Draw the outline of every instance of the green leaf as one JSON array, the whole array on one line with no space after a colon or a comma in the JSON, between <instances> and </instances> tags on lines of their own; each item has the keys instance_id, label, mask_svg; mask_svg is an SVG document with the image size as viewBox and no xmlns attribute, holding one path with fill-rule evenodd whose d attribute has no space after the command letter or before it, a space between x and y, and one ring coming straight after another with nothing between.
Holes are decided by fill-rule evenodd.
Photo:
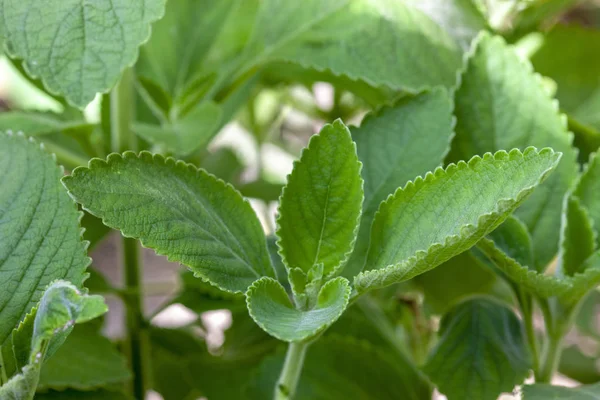
<instances>
[{"instance_id":1,"label":"green leaf","mask_svg":"<svg viewBox=\"0 0 600 400\"><path fill-rule=\"evenodd\" d=\"M342 269L355 243L363 200L363 181L360 175L361 164L356 154L356 147L352 140L350 132L341 121L337 120L333 124L325 126L318 135L312 137L308 146L303 152L299 161L295 163L294 168L282 193L280 202L277 235L279 239L278 244L282 258L288 269L298 268L307 273L314 265L323 264L323 272L325 276L333 275Z\"/></svg>"},{"instance_id":2,"label":"green leaf","mask_svg":"<svg viewBox=\"0 0 600 400\"><path fill-rule=\"evenodd\" d=\"M189 155L208 143L208 142L220 126L222 110L219 105L211 101L201 103L183 117L172 122L161 126L143 123L134 123L132 129L135 133L154 145L164 146L165 151L182 156Z\"/></svg>"},{"instance_id":3,"label":"green leaf","mask_svg":"<svg viewBox=\"0 0 600 400\"><path fill-rule=\"evenodd\" d=\"M227 309L232 310L246 310L243 294L234 294L220 290L209 284L193 276L193 272L183 270L180 275L181 287L180 291L172 300L169 304L174 304L179 303L199 314L211 310Z\"/></svg>"},{"instance_id":4,"label":"green leaf","mask_svg":"<svg viewBox=\"0 0 600 400\"><path fill-rule=\"evenodd\" d=\"M458 305L442 318L440 330L440 340L428 358L424 371L450 400L460 399L496 400L501 392L509 392L526 378L531 364L531 355L526 344L522 323L510 308L498 302L485 298L473 298Z\"/></svg>"},{"instance_id":5,"label":"green leaf","mask_svg":"<svg viewBox=\"0 0 600 400\"><path fill-rule=\"evenodd\" d=\"M600 399L600 383L590 385L585 385L575 388L571 388L546 384L525 385L523 388L523 400L546 400L550 399L555 400L596 400Z\"/></svg>"},{"instance_id":6,"label":"green leaf","mask_svg":"<svg viewBox=\"0 0 600 400\"><path fill-rule=\"evenodd\" d=\"M427 14L431 19L437 23L455 39L460 44L463 49L468 49L472 41L480 31L489 29L487 20L474 0L451 0L442 2L434 0L405 0L405 2Z\"/></svg>"},{"instance_id":7,"label":"green leaf","mask_svg":"<svg viewBox=\"0 0 600 400\"><path fill-rule=\"evenodd\" d=\"M461 53L456 43L430 19L419 11L400 2L353 0L311 0L300 3L270 0L261 2L252 37L245 51L246 60L239 75L272 61L288 61L319 70L329 70L336 75L344 75L354 80L362 80L373 86L385 85L391 88L415 92L427 87L442 85L449 86L455 84L456 74L461 62Z\"/></svg>"},{"instance_id":8,"label":"green leaf","mask_svg":"<svg viewBox=\"0 0 600 400\"><path fill-rule=\"evenodd\" d=\"M31 321L26 321L14 332L12 342L22 343L26 340L31 339L28 351L27 364L13 376L0 389L0 398L8 400L29 400L33 399L39 379L42 364L49 353L53 353L65 340L76 323L83 323L95 318L107 312L108 309L102 296L92 296L81 292L69 282L63 281L55 281L45 291L36 312L28 315L28 319L34 318L33 329L23 328L31 325ZM13 347L13 353L17 359L15 365L21 365L24 346L20 345L19 347Z\"/></svg>"},{"instance_id":9,"label":"green leaf","mask_svg":"<svg viewBox=\"0 0 600 400\"><path fill-rule=\"evenodd\" d=\"M598 195L600 192L600 158L599 153L595 153L591 157L589 162L586 166L584 171L576 187L573 192L573 195L577 197L583 206L584 206L593 222L593 226L596 236L597 246L600 247L600 196Z\"/></svg>"},{"instance_id":10,"label":"green leaf","mask_svg":"<svg viewBox=\"0 0 600 400\"><path fill-rule=\"evenodd\" d=\"M403 186L411 179L432 170L441 165L448 151L453 132L452 101L447 92L441 89L435 89L415 96L401 99L391 106L383 108L366 116L359 127L351 127L352 136L356 143L359 160L363 163L362 176L365 182L364 187L365 197L360 228L354 250L342 275L352 279L364 266L368 248L370 230L373 219L380 204L399 187Z\"/></svg>"},{"instance_id":11,"label":"green leaf","mask_svg":"<svg viewBox=\"0 0 600 400\"><path fill-rule=\"evenodd\" d=\"M64 391L51 391L43 393L37 393L34 400L131 400L131 398L121 392L105 390L93 391L83 391L68 390Z\"/></svg>"},{"instance_id":12,"label":"green leaf","mask_svg":"<svg viewBox=\"0 0 600 400\"><path fill-rule=\"evenodd\" d=\"M425 306L430 308L435 314L443 314L465 297L475 294L483 294L490 293L493 285L497 281L493 272L479 261L474 255L467 251L460 254L452 258L436 268L418 276L414 280L415 285L423 291L424 296ZM460 276L460 280L455 278Z\"/></svg>"},{"instance_id":13,"label":"green leaf","mask_svg":"<svg viewBox=\"0 0 600 400\"><path fill-rule=\"evenodd\" d=\"M106 386L125 382L131 379L131 374L128 369L126 361L122 354L93 326L87 324L75 328L58 351L43 364L38 387L42 389L50 389L63 390L67 388L82 390L91 390Z\"/></svg>"},{"instance_id":14,"label":"green leaf","mask_svg":"<svg viewBox=\"0 0 600 400\"><path fill-rule=\"evenodd\" d=\"M355 285L360 292L409 279L429 270L468 249L503 222L547 176L558 163L560 155L548 148L538 151L534 148L528 148L522 153L516 148L508 152L486 153L483 158L476 156L467 163L463 161L449 166L445 169L440 168L400 188L381 205L372 225L371 242L366 264L367 270L356 276Z\"/></svg>"},{"instance_id":15,"label":"green leaf","mask_svg":"<svg viewBox=\"0 0 600 400\"><path fill-rule=\"evenodd\" d=\"M542 25L550 20L560 18L562 14L566 13L569 9L577 4L580 0L546 0L542 1L534 1L523 3L522 9L515 16L512 23L515 35L524 34L544 27Z\"/></svg>"},{"instance_id":16,"label":"green leaf","mask_svg":"<svg viewBox=\"0 0 600 400\"><path fill-rule=\"evenodd\" d=\"M456 135L450 157L453 161L465 159L477 154L511 148L523 149L529 146L548 147L564 154L554 174L516 211L516 215L526 224L533 239L536 269L543 269L554 257L558 251L563 196L570 187L577 174L576 152L571 146L572 136L567 133L565 118L558 113L556 102L552 100L529 64L519 58L512 48L506 45L503 39L485 34L480 34L461 77L460 85L455 94Z\"/></svg>"},{"instance_id":17,"label":"green leaf","mask_svg":"<svg viewBox=\"0 0 600 400\"><path fill-rule=\"evenodd\" d=\"M65 121L60 119L59 116L51 113L14 111L0 113L0 131L12 131L16 132L21 131L28 135L35 136L48 134L58 132L81 129L86 129L91 130L93 125L88 124L84 121Z\"/></svg>"},{"instance_id":18,"label":"green leaf","mask_svg":"<svg viewBox=\"0 0 600 400\"><path fill-rule=\"evenodd\" d=\"M557 96L562 108L577 120L596 129L600 129L600 76L598 72L600 68L600 31L572 24L567 26L561 24L552 29L544 38L542 46L532 57L532 62L537 72L555 81L557 85Z\"/></svg>"},{"instance_id":19,"label":"green leaf","mask_svg":"<svg viewBox=\"0 0 600 400\"><path fill-rule=\"evenodd\" d=\"M493 240L495 246L502 250L507 256L512 258L528 268L534 269L535 264L531 237L524 223L514 216L510 216L499 227L489 234L489 238Z\"/></svg>"},{"instance_id":20,"label":"green leaf","mask_svg":"<svg viewBox=\"0 0 600 400\"><path fill-rule=\"evenodd\" d=\"M122 155L112 153L106 161L98 159L91 160L88 167L76 168L70 177L64 177L63 182L71 196L89 212L101 218L106 225L121 230L125 236L140 239L143 245L154 249L158 254L167 255L170 260L184 263L198 276L223 290L234 292L244 292L252 282L263 276L274 276L261 225L249 204L229 185L193 165L145 152L138 154L127 152Z\"/></svg>"},{"instance_id":21,"label":"green leaf","mask_svg":"<svg viewBox=\"0 0 600 400\"><path fill-rule=\"evenodd\" d=\"M597 363L597 357L593 356L589 356L585 354L579 349L577 345L572 345L562 349L559 366L558 370L561 374L584 384L592 384L600 381L600 369Z\"/></svg>"},{"instance_id":22,"label":"green leaf","mask_svg":"<svg viewBox=\"0 0 600 400\"><path fill-rule=\"evenodd\" d=\"M102 0L92 3L82 2L78 0L54 0L46 2L42 8L36 0L5 0L0 5L0 13L4 19L7 48L12 57L24 59L27 72L34 77L40 77L50 92L64 95L69 103L82 108L91 101L98 92L106 92L115 84L125 68L132 65L136 61L140 44L147 40L150 35L150 24L163 16L165 0Z\"/></svg>"},{"instance_id":23,"label":"green leaf","mask_svg":"<svg viewBox=\"0 0 600 400\"><path fill-rule=\"evenodd\" d=\"M596 235L587 211L576 197L565 196L565 210L563 216L563 221L561 235L560 272L566 275L571 276L578 272L587 258L593 254L596 247Z\"/></svg>"},{"instance_id":24,"label":"green leaf","mask_svg":"<svg viewBox=\"0 0 600 400\"><path fill-rule=\"evenodd\" d=\"M271 335L281 340L290 342L306 340L315 336L323 331L338 319L348 305L350 294L350 287L348 282L345 278L339 277L328 281L319 292L315 307L311 310L303 311L295 308L281 284L272 278L265 277L257 281L247 290L247 304L250 315L261 328Z\"/></svg>"},{"instance_id":25,"label":"green leaf","mask_svg":"<svg viewBox=\"0 0 600 400\"><path fill-rule=\"evenodd\" d=\"M327 400L336 399L359 400L375 399L380 400L431 400L431 389L425 378L411 365L398 360L393 352L385 351L366 341L359 341L353 338L334 335L334 336L322 338L309 347L294 400ZM254 400L270 398L283 363L283 353L265 359L258 373L249 383L248 398Z\"/></svg>"},{"instance_id":26,"label":"green leaf","mask_svg":"<svg viewBox=\"0 0 600 400\"><path fill-rule=\"evenodd\" d=\"M80 214L60 183L64 171L56 165L54 157L43 151L39 144L20 135L8 135L0 132L0 174L2 181L0 195L0 230L3 234L0 240L0 282L5 282L0 295L0 343L4 343L14 328L39 301L46 286L55 279L65 279L80 287L86 276L85 269L91 263L86 254L87 244L81 239Z\"/></svg>"}]
</instances>

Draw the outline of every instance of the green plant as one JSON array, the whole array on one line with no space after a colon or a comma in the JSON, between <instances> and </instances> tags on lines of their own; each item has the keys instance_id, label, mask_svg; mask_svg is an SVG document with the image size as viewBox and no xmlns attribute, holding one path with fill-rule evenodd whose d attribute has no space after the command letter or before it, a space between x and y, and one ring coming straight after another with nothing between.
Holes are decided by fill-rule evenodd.
<instances>
[{"instance_id":1,"label":"green plant","mask_svg":"<svg viewBox=\"0 0 600 400\"><path fill-rule=\"evenodd\" d=\"M600 275L600 106L600 59L590 56L598 46L598 6L593 2L554 1L418 1L314 0L299 2L268 0L127 0L69 1L0 0L0 34L9 68L49 111L20 106L18 97L0 117L0 279L5 285L0 294L0 399L143 399L151 389L168 399L432 399L434 386L449 399L492 399L521 387L524 400L597 397L600 372L595 365L598 356L567 343L575 331L597 344L600 340L595 321ZM187 267L177 288L153 314L146 312L141 245ZM210 344L207 325L200 318L177 328L158 327L153 317L177 303L197 314L226 309L233 317L222 344ZM114 285L93 267L87 254L112 231L121 231L123 286ZM237 151L207 146L223 128L234 121L247 132L255 148L254 176ZM101 295L115 297L125 306L124 338L104 337L102 316L108 309ZM278 179L265 155L273 145L297 159L286 179ZM329 108L305 89L325 81L333 91ZM558 371L584 384L577 389L549 385ZM562 25L558 21L576 17L580 9L589 12L588 27ZM266 210L277 201L277 218L246 200L258 199ZM310 128L303 127L290 109L307 117ZM536 383L523 384L530 374Z\"/></svg>"}]
</instances>

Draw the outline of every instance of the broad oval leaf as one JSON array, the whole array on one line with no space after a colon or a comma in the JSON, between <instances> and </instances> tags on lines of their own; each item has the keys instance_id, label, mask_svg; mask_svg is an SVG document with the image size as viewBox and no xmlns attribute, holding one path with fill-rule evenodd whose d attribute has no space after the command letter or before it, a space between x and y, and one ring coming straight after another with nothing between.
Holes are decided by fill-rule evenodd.
<instances>
[{"instance_id":1,"label":"broad oval leaf","mask_svg":"<svg viewBox=\"0 0 600 400\"><path fill-rule=\"evenodd\" d=\"M444 89L435 89L415 96L401 99L391 106L382 108L366 116L359 127L351 127L352 136L356 143L358 156L363 165L361 173L365 182L364 187L365 197L359 232L354 250L343 273L347 278L353 278L363 268L368 249L370 229L375 214L380 204L399 187L403 186L411 179L432 170L441 165L449 149L453 134L452 100Z\"/></svg>"},{"instance_id":2,"label":"broad oval leaf","mask_svg":"<svg viewBox=\"0 0 600 400\"><path fill-rule=\"evenodd\" d=\"M333 124L325 126L318 135L314 135L301 157L296 163L281 196L277 232L281 256L288 269L298 268L307 273L314 265L323 264L323 272L325 276L332 275L342 268L353 248L357 233L363 200L363 181L360 175L361 164L358 160L356 148L347 127L338 119Z\"/></svg>"},{"instance_id":3,"label":"broad oval leaf","mask_svg":"<svg viewBox=\"0 0 600 400\"><path fill-rule=\"evenodd\" d=\"M54 157L43 150L39 144L20 135L5 134L0 132L0 174L1 178L0 203L0 280L4 284L0 294L0 343L4 343L10 333L33 307L38 303L46 286L56 279L66 279L81 287L86 276L85 270L90 263L86 253L87 243L82 240L79 222L81 214L60 183L64 171L56 165Z\"/></svg>"},{"instance_id":4,"label":"broad oval leaf","mask_svg":"<svg viewBox=\"0 0 600 400\"><path fill-rule=\"evenodd\" d=\"M460 78L460 85L455 94L456 136L453 142L450 157L452 161L467 159L476 154L514 148L524 149L529 146L550 147L564 155L556 170L545 184L541 185L523 205L516 211L516 215L526 224L532 236L536 263L535 268L542 271L557 253L562 211L562 199L576 177L577 171L576 152L571 145L572 135L567 132L565 117L559 114L557 103L550 98L539 77L533 73L531 65L522 59L500 38L484 33L479 36L467 61L467 65Z\"/></svg>"},{"instance_id":5,"label":"broad oval leaf","mask_svg":"<svg viewBox=\"0 0 600 400\"><path fill-rule=\"evenodd\" d=\"M356 276L355 285L360 292L409 279L435 267L454 256L468 249L503 222L548 175L559 161L561 155L548 148L539 151L534 148L528 148L522 153L516 148L508 152L487 153L482 157L475 156L467 163L462 161L457 164L452 164L445 169L440 168L400 188L381 205L375 217L371 232L371 242L366 264L366 271Z\"/></svg>"},{"instance_id":6,"label":"broad oval leaf","mask_svg":"<svg viewBox=\"0 0 600 400\"><path fill-rule=\"evenodd\" d=\"M521 321L510 308L496 301L485 298L473 298L458 305L442 318L440 330L440 339L427 360L424 371L438 387L441 392L447 396L449 400L471 399L486 400L496 400L501 392L511 392L516 385L522 383L527 376L532 360L527 346Z\"/></svg>"},{"instance_id":7,"label":"broad oval leaf","mask_svg":"<svg viewBox=\"0 0 600 400\"><path fill-rule=\"evenodd\" d=\"M33 399L38 385L41 367L49 352L53 352L64 342L76 323L83 323L95 318L107 312L107 307L102 296L84 294L68 281L54 281L46 290L36 311L28 315L26 320L14 331L12 341L3 346L20 343L20 347L13 347L14 362L19 368L9 381L0 387L0 399L5 400L29 400ZM21 345L29 341L29 346ZM8 354L3 351L3 355Z\"/></svg>"},{"instance_id":8,"label":"broad oval leaf","mask_svg":"<svg viewBox=\"0 0 600 400\"><path fill-rule=\"evenodd\" d=\"M11 56L24 60L27 71L34 77L40 77L51 92L61 94L73 105L83 107L91 101L98 92L105 92L114 85L125 68L134 64L138 54L138 48L150 35L150 24L163 16L165 0L100 0L92 2L83 2L79 0L51 0L44 3L42 8L37 0L4 0L0 5L0 14L3 16L7 48Z\"/></svg>"},{"instance_id":9,"label":"broad oval leaf","mask_svg":"<svg viewBox=\"0 0 600 400\"><path fill-rule=\"evenodd\" d=\"M589 385L585 385L572 388L573 387L554 386L547 384L543 384L525 385L523 388L523 400L546 400L550 399L555 400L600 400L600 383Z\"/></svg>"},{"instance_id":10,"label":"broad oval leaf","mask_svg":"<svg viewBox=\"0 0 600 400\"><path fill-rule=\"evenodd\" d=\"M296 309L281 284L272 278L264 277L254 283L248 290L246 296L249 313L254 320L264 331L281 340L289 342L302 341L314 337L336 321L347 307L350 295L350 286L348 281L343 277L334 278L326 283L319 292L316 305L313 309L305 311Z\"/></svg>"},{"instance_id":11,"label":"broad oval leaf","mask_svg":"<svg viewBox=\"0 0 600 400\"><path fill-rule=\"evenodd\" d=\"M586 166L584 171L573 193L580 201L581 203L586 209L593 222L593 227L595 231L597 247L600 247L600 157L599 153L595 153L590 157L590 161Z\"/></svg>"},{"instance_id":12,"label":"broad oval leaf","mask_svg":"<svg viewBox=\"0 0 600 400\"><path fill-rule=\"evenodd\" d=\"M171 261L178 261L186 265L198 276L223 290L234 292L245 292L252 282L263 276L274 276L261 225L249 204L234 188L204 171L184 162L144 152L138 154L127 152L122 155L113 153L106 160L92 159L87 167L76 168L71 176L63 178L63 182L72 197L93 215L101 217L106 225L122 231L123 235L140 239L143 245L152 248L159 254L166 255Z\"/></svg>"}]
</instances>

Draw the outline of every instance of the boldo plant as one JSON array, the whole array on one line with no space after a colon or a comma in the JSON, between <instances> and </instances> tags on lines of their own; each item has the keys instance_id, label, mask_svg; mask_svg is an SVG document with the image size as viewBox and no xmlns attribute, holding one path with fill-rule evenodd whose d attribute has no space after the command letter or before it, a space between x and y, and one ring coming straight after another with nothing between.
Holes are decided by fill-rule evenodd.
<instances>
[{"instance_id":1,"label":"boldo plant","mask_svg":"<svg viewBox=\"0 0 600 400\"><path fill-rule=\"evenodd\" d=\"M600 334L597 323L600 275L600 8L595 1L533 0L508 2L491 0L307 0L300 2L273 0L0 0L1 73L9 77L0 85L0 173L0 400L206 399L211 400L367 400L496 399L504 393L523 400L600 398ZM163 271L178 264L177 283L161 282L161 304L150 307L147 299L156 292L148 278L152 253ZM168 325L159 317L184 309L191 318ZM219 331L210 315L228 318L230 324ZM101 261L118 251L120 266ZM121 271L121 281L104 276Z\"/></svg>"}]
</instances>

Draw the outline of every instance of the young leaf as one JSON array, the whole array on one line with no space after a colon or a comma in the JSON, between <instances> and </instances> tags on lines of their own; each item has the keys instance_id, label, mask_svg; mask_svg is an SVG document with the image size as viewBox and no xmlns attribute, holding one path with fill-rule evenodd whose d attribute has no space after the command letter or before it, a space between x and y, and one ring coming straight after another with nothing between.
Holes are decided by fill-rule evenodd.
<instances>
[{"instance_id":1,"label":"young leaf","mask_svg":"<svg viewBox=\"0 0 600 400\"><path fill-rule=\"evenodd\" d=\"M89 212L101 218L106 225L122 231L123 235L140 239L143 245L154 249L159 254L166 255L171 261L178 261L188 266L198 276L223 290L234 292L244 292L252 282L263 276L274 276L262 227L250 206L233 187L190 164L146 152L138 154L127 152L122 155L112 153L106 161L98 159L91 160L88 167L76 168L71 176L62 179L72 197Z\"/></svg>"},{"instance_id":2,"label":"young leaf","mask_svg":"<svg viewBox=\"0 0 600 400\"><path fill-rule=\"evenodd\" d=\"M300 3L271 0L261 2L252 37L244 53L248 59L240 70L245 72L271 61L288 61L319 70L329 70L336 75L345 75L354 80L362 80L373 86L385 85L395 89L403 89L414 92L424 88L440 85L450 86L454 84L456 72L460 66L461 58L460 50L450 37L423 13L401 2L336 0L311 0Z\"/></svg>"},{"instance_id":3,"label":"young leaf","mask_svg":"<svg viewBox=\"0 0 600 400\"><path fill-rule=\"evenodd\" d=\"M295 308L281 284L272 278L265 277L257 281L247 290L247 304L250 315L261 328L271 335L281 340L290 342L301 341L311 338L323 331L338 319L347 306L350 294L350 287L348 282L345 278L339 277L328 281L321 289L318 295L316 306L312 310L302 311Z\"/></svg>"},{"instance_id":4,"label":"young leaf","mask_svg":"<svg viewBox=\"0 0 600 400\"><path fill-rule=\"evenodd\" d=\"M365 197L359 232L354 250L343 273L349 279L358 274L364 265L368 247L370 230L373 218L381 202L397 189L416 176L423 175L441 165L448 151L453 132L452 100L444 89L435 89L415 96L401 99L391 106L382 108L364 118L360 127L351 127L352 136L356 143L359 160L363 163L362 176L365 182L364 187Z\"/></svg>"},{"instance_id":5,"label":"young leaf","mask_svg":"<svg viewBox=\"0 0 600 400\"><path fill-rule=\"evenodd\" d=\"M44 363L41 372L38 388L45 390L49 389L64 390L68 388L83 390L92 390L107 386L125 382L131 379L131 374L128 369L125 359L110 342L97 331L96 327L88 324L75 328L58 351Z\"/></svg>"},{"instance_id":6,"label":"young leaf","mask_svg":"<svg viewBox=\"0 0 600 400\"><path fill-rule=\"evenodd\" d=\"M299 268L306 273L315 265L323 264L323 271L325 276L333 275L342 268L354 245L356 238L363 200L363 181L360 175L361 164L356 154L356 147L347 128L341 121L337 120L333 124L325 126L318 135L312 137L308 146L303 152L299 161L295 163L294 168L282 193L280 202L277 235L282 258L288 269Z\"/></svg>"},{"instance_id":7,"label":"young leaf","mask_svg":"<svg viewBox=\"0 0 600 400\"><path fill-rule=\"evenodd\" d=\"M592 155L573 193L574 196L578 197L581 203L586 209L593 223L593 227L596 234L597 246L600 247L600 161L600 153Z\"/></svg>"},{"instance_id":8,"label":"young leaf","mask_svg":"<svg viewBox=\"0 0 600 400\"><path fill-rule=\"evenodd\" d=\"M63 172L55 163L55 158L41 149L40 145L20 135L5 134L0 132L0 175L2 179L2 188L0 196L0 281L4 283L0 295L0 344L4 343L14 328L39 301L46 286L55 279L66 279L81 287L86 276L85 270L91 261L86 255L86 244L82 239L79 224L80 214L60 183Z\"/></svg>"},{"instance_id":9,"label":"young leaf","mask_svg":"<svg viewBox=\"0 0 600 400\"><path fill-rule=\"evenodd\" d=\"M570 196L566 196L565 201L561 235L560 269L563 274L571 276L578 272L587 258L592 255L596 247L596 235L587 211L576 197Z\"/></svg>"},{"instance_id":10,"label":"young leaf","mask_svg":"<svg viewBox=\"0 0 600 400\"><path fill-rule=\"evenodd\" d=\"M470 248L504 221L547 176L558 163L560 155L548 148L538 151L534 148L528 148L522 153L515 148L509 152L500 151L495 154L487 153L482 157L474 157L467 163L462 161L457 164L452 164L445 169L440 168L400 188L381 205L375 217L371 232L371 242L365 270L355 278L355 284L359 292L406 280L429 270Z\"/></svg>"},{"instance_id":11,"label":"young leaf","mask_svg":"<svg viewBox=\"0 0 600 400\"><path fill-rule=\"evenodd\" d=\"M38 383L42 364L49 352L54 350L63 343L76 323L83 323L102 315L108 310L101 296L92 296L82 293L73 285L65 281L55 281L45 291L36 313L29 314L27 318L34 318L33 329L23 329L22 326L31 326L31 321L26 321L16 330L14 335L25 335L19 341L23 339L30 339L29 353L27 359L27 364L15 375L11 377L7 383L0 387L0 397L4 400L29 400L33 399ZM23 349L12 349L16 357L20 356ZM13 337L13 342L17 341Z\"/></svg>"},{"instance_id":12,"label":"young leaf","mask_svg":"<svg viewBox=\"0 0 600 400\"><path fill-rule=\"evenodd\" d=\"M458 305L442 318L440 330L440 340L430 355L423 370L450 400L465 399L495 400L501 392L511 392L514 387L525 379L531 365L531 356L525 340L522 323L510 308L498 302L485 298L473 298Z\"/></svg>"},{"instance_id":13,"label":"young leaf","mask_svg":"<svg viewBox=\"0 0 600 400\"><path fill-rule=\"evenodd\" d=\"M91 101L98 92L105 92L115 84L123 70L134 63L138 54L138 46L150 37L150 24L162 17L165 0L101 0L90 3L77 0L53 0L45 2L43 7L35 0L5 0L0 5L0 13L4 21L7 46L10 55L24 60L26 69L31 76L41 78L50 92L63 95L69 103L82 108Z\"/></svg>"},{"instance_id":14,"label":"young leaf","mask_svg":"<svg viewBox=\"0 0 600 400\"><path fill-rule=\"evenodd\" d=\"M554 386L547 384L543 384L525 385L523 388L523 400L546 400L550 399L555 400L596 400L600 399L600 382L592 385L585 385L573 388L558 386Z\"/></svg>"},{"instance_id":15,"label":"young leaf","mask_svg":"<svg viewBox=\"0 0 600 400\"><path fill-rule=\"evenodd\" d=\"M576 152L571 145L572 137L567 132L565 118L558 113L556 102L552 100L541 83L540 78L533 73L531 65L520 59L514 51L504 43L503 39L485 34L480 34L460 80L460 85L455 94L456 136L452 146L451 157L452 161L467 159L474 155L510 148L519 148L523 150L526 146L550 147L564 155L554 174L516 211L516 215L527 225L533 240L536 268L542 271L557 253L562 210L562 200L577 174Z\"/></svg>"},{"instance_id":16,"label":"young leaf","mask_svg":"<svg viewBox=\"0 0 600 400\"><path fill-rule=\"evenodd\" d=\"M365 400L369 399L386 400L422 400L431 399L432 389L423 375L414 366L396 358L393 352L384 351L371 343L337 335L333 335L319 340L309 347L294 400L325 400L340 399ZM256 375L249 381L248 399L255 400L271 398L271 393L283 364L283 353L265 358Z\"/></svg>"}]
</instances>

